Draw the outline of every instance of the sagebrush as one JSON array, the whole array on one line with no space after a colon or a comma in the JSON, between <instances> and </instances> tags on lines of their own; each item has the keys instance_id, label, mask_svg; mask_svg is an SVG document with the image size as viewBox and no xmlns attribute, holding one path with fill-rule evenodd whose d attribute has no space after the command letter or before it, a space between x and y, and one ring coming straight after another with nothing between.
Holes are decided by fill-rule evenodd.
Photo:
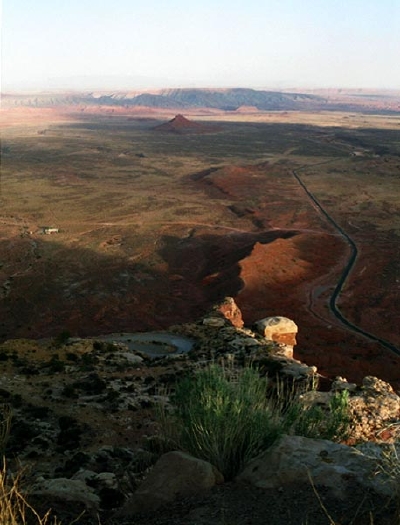
<instances>
[{"instance_id":1,"label":"sagebrush","mask_svg":"<svg viewBox=\"0 0 400 525\"><path fill-rule=\"evenodd\" d=\"M163 416L163 427L166 440L174 443L176 448L185 450L197 457L208 461L217 467L226 479L232 479L250 459L269 447L284 433L296 433L301 435L339 440L346 432L348 425L347 395L342 393L334 397L328 410L324 411L318 407L305 407L300 400L300 396L294 393L284 399L270 387L268 378L260 376L257 370L247 367L241 369L225 368L214 364L177 383L175 392L171 397L174 412L168 417Z\"/></svg>"}]
</instances>

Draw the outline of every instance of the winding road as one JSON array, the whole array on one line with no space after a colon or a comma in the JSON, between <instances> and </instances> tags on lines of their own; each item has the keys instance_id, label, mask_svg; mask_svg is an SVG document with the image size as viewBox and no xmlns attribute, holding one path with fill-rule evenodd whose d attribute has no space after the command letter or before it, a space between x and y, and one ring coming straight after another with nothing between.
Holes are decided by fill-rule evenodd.
<instances>
[{"instance_id":1,"label":"winding road","mask_svg":"<svg viewBox=\"0 0 400 525\"><path fill-rule=\"evenodd\" d=\"M304 168L302 167L296 171L292 169L292 174L311 201L314 208L330 222L336 230L346 241L350 248L350 253L348 261L332 294L329 301L329 309L338 320L347 328L373 341L378 343L385 348L400 356L400 349L393 344L364 330L347 319L341 312L337 304L338 299L346 282L354 267L358 253L358 249L356 244L352 238L348 235L323 207L316 197L307 187L297 172Z\"/></svg>"}]
</instances>

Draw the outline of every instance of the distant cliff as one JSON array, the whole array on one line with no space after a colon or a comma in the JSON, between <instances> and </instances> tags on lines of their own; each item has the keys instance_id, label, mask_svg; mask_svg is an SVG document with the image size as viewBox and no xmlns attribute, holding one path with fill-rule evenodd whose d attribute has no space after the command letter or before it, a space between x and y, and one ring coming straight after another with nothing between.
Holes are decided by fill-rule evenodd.
<instances>
[{"instance_id":1,"label":"distant cliff","mask_svg":"<svg viewBox=\"0 0 400 525\"><path fill-rule=\"evenodd\" d=\"M26 107L91 106L108 106L127 108L177 109L200 108L223 111L284 111L361 111L369 113L390 114L395 114L400 111L399 92L379 92L373 93L343 92L339 90L321 90L310 93L303 93L299 91L285 92L240 88L220 89L181 88L177 89L165 89L145 91L140 89L131 91L122 90L80 91L56 91L25 93L2 93L2 107Z\"/></svg>"},{"instance_id":2,"label":"distant cliff","mask_svg":"<svg viewBox=\"0 0 400 525\"><path fill-rule=\"evenodd\" d=\"M40 107L75 104L117 106L140 106L156 108L180 108L199 107L234 111L243 106L250 106L260 110L298 110L313 109L325 105L325 99L319 96L307 94L291 93L238 88L230 89L178 89L162 90L155 93L148 93L142 92L134 93L112 92L104 94L86 93L51 93L28 95L4 95L3 102L7 105L17 105Z\"/></svg>"}]
</instances>

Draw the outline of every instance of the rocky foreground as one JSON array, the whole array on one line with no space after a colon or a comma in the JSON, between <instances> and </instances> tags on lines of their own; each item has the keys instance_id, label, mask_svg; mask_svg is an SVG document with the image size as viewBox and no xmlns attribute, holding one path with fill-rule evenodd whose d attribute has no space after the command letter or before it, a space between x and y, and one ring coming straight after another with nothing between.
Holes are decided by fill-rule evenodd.
<instances>
[{"instance_id":1,"label":"rocky foreground","mask_svg":"<svg viewBox=\"0 0 400 525\"><path fill-rule=\"evenodd\" d=\"M171 327L169 332L190 338L194 343L190 353L173 352L168 345L164 355L149 357L145 351L131 351L126 344L98 339L76 339L44 341L12 340L0 345L1 376L0 388L5 434L10 408L12 417L5 453L10 471L15 473L23 467L30 500L38 510L51 508L66 524L82 513L77 523L151 523L202 524L242 523L265 524L332 523L334 519L344 523L369 523L369 513L373 512L375 523L395 523L390 500L395 492L391 476L381 470L381 460L397 438L400 425L400 398L389 384L369 375L361 385L349 383L343 377L332 381L319 375L316 367L294 360L293 355L297 326L288 319L276 317L256 323L253 330L244 327L240 312L232 299L228 298L195 323ZM179 451L165 452L159 444L156 408L160 403L168 407L170 393L177 380L211 362L226 363L239 367L249 363L257 365L262 373L292 383L319 382L321 390L308 394L307 402L325 405L337 390L348 389L352 424L348 441L344 444L289 435L248 465L235 481L226 484L213 466Z\"/></svg>"}]
</instances>

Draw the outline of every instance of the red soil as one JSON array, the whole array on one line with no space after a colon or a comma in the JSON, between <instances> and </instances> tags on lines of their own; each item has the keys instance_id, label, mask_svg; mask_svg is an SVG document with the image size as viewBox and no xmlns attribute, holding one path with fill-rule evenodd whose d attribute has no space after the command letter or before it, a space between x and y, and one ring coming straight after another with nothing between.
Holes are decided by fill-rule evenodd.
<instances>
[{"instance_id":1,"label":"red soil","mask_svg":"<svg viewBox=\"0 0 400 525\"><path fill-rule=\"evenodd\" d=\"M29 240L15 238L11 241L2 241L1 251L20 258L21 271L16 267L9 294L0 304L1 331L8 337L36 337L55 336L66 328L75 335L87 336L118 331L136 331L166 328L171 325L196 320L225 295L233 296L242 311L244 322L248 326L258 319L268 316L283 315L293 319L300 326L294 356L310 364L315 364L321 372L331 377L339 375L358 382L366 375L376 375L397 385L400 359L362 337L342 327L328 311L327 302L347 255L347 247L340 238L327 233L297 233L279 230L256 232L223 234L220 229L199 228L192 237L184 239L175 225L174 236L165 236L159 244L158 257L154 259L154 241L149 238L149 265L138 265L106 255L96 256L91 251L55 250L50 239L45 244L53 250L51 264L46 256L46 248L40 240L39 250L45 257L36 261L29 274L23 270L30 248ZM126 285L126 273L131 276L132 284Z\"/></svg>"},{"instance_id":2,"label":"red soil","mask_svg":"<svg viewBox=\"0 0 400 525\"><path fill-rule=\"evenodd\" d=\"M391 382L395 387L400 387L399 374L400 358L373 342L344 328L328 310L328 300L338 277L338 268L331 261L341 261L346 250L340 239L329 236L303 235L285 240L279 240L267 245L256 244L251 254L240 262L241 271L240 276L244 282L244 287L235 300L242 311L244 320L247 325L262 317L277 315L284 315L294 320L299 325L298 345L295 349L295 357L310 364L315 364L320 372L330 377L341 375L352 381L360 382L365 375L375 375ZM319 296L311 296L314 288L320 289Z\"/></svg>"},{"instance_id":3,"label":"red soil","mask_svg":"<svg viewBox=\"0 0 400 525\"><path fill-rule=\"evenodd\" d=\"M400 386L399 371L400 358L376 343L343 327L328 309L329 299L348 260L350 247L337 233L311 206L298 185L282 167L264 164L250 167L231 166L198 174L194 178L201 183L210 197L238 201L229 207L238 217L250 219L257 228L291 227L299 229L302 233L290 239L279 239L270 244L255 244L251 254L241 260L239 277L245 284L236 299L247 325L265 316L284 315L293 319L299 326L298 347L294 350L297 357L311 364L317 365L322 372L330 376L341 375L358 382L367 374L376 375ZM385 286L385 278L397 272L398 245L389 234L385 237L381 232L375 235L369 230L352 233L359 250L357 265L347 280L345 288L339 299L339 306L345 316L365 330L398 345L400 338L393 325L394 317L400 308L398 288Z\"/></svg>"}]
</instances>

